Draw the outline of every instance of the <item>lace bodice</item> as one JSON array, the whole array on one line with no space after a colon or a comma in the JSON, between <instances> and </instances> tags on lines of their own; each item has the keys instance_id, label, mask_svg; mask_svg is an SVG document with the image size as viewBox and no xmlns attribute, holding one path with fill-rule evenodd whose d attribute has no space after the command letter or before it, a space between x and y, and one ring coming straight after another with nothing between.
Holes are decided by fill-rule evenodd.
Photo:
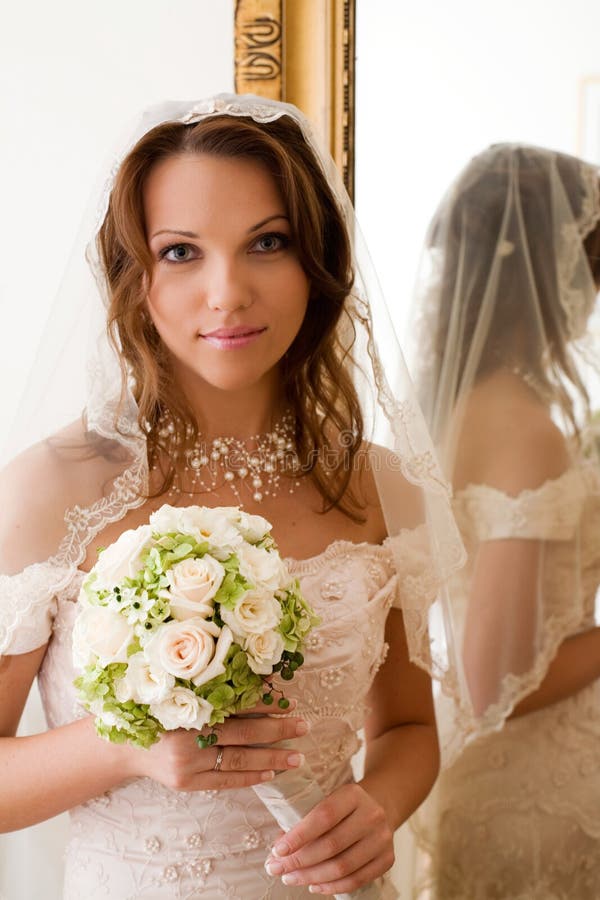
<instances>
[{"instance_id":1,"label":"lace bodice","mask_svg":"<svg viewBox=\"0 0 600 900\"><path fill-rule=\"evenodd\" d=\"M130 781L71 811L72 836L67 849L65 898L166 898L223 897L250 900L310 896L305 890L288 888L267 876L262 864L279 829L251 789L224 792L176 792L146 778ZM390 547L336 542L318 556L305 561L288 561L290 568L300 578L303 591L323 622L310 636L305 655L306 662L286 692L298 699L298 712L311 722L311 732L297 742L325 792L353 778L351 759L360 746L359 733L365 719L369 686L385 656L384 625L391 606L402 602L402 587ZM85 714L76 699L71 658L71 634L76 608L75 601L84 574L78 570L61 572L61 587L57 593L43 588L56 582L56 569L41 566L21 575L12 603L28 608L28 627L5 628L5 652L23 652L51 638L38 679L49 726L59 726ZM397 896L388 885L389 896Z\"/></svg>"},{"instance_id":2,"label":"lace bodice","mask_svg":"<svg viewBox=\"0 0 600 900\"><path fill-rule=\"evenodd\" d=\"M508 721L467 747L449 769L442 773L432 799L419 814L415 825L428 855L423 896L451 900L510 900L596 900L600 883L600 769L597 750L600 739L600 681L595 681L574 695L532 713ZM512 498L486 486L470 486L457 496L454 509L472 562L459 576L466 592L470 583L473 555L482 541L515 537L546 541L543 576L544 612L535 667L517 688L528 693L540 683L560 643L571 634L593 627L595 599L600 581L600 475L594 467L577 467L535 489ZM436 885L432 895L424 888L427 883Z\"/></svg>"}]
</instances>

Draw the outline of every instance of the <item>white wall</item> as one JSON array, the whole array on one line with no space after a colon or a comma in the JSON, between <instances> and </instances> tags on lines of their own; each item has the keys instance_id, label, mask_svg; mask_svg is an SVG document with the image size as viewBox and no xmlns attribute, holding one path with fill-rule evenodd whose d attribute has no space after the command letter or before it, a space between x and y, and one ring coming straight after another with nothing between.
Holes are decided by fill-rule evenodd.
<instances>
[{"instance_id":1,"label":"white wall","mask_svg":"<svg viewBox=\"0 0 600 900\"><path fill-rule=\"evenodd\" d=\"M142 108L165 99L186 99L233 89L233 0L21 0L3 5L0 37L0 314L2 326L2 351L0 355L0 382L3 394L0 421L6 429L11 419L70 250L93 182L130 119ZM0 836L0 898L11 900L60 900L64 817L15 834ZM24 731L35 733L45 728L37 695L32 695L23 722ZM5 436L0 425L0 444Z\"/></svg>"},{"instance_id":2,"label":"white wall","mask_svg":"<svg viewBox=\"0 0 600 900\"><path fill-rule=\"evenodd\" d=\"M505 0L501 3L484 0L357 0L357 212L399 331L402 335L424 231L443 192L469 158L492 142L523 141L578 154L580 79L592 75L600 76L600 4L595 0Z\"/></svg>"},{"instance_id":3,"label":"white wall","mask_svg":"<svg viewBox=\"0 0 600 900\"><path fill-rule=\"evenodd\" d=\"M143 107L167 99L193 98L233 89L233 0L49 0L21 0L3 4L0 34L0 192L0 311L3 337L0 358L4 428L10 423L18 398L18 388L28 372L44 322L60 280L91 186L127 124Z\"/></svg>"}]
</instances>

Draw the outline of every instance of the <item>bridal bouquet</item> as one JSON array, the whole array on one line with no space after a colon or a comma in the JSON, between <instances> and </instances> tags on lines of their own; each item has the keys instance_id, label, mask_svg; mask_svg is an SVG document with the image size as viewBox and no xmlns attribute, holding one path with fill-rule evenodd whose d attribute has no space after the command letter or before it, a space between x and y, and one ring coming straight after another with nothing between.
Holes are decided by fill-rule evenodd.
<instances>
[{"instance_id":1,"label":"bridal bouquet","mask_svg":"<svg viewBox=\"0 0 600 900\"><path fill-rule=\"evenodd\" d=\"M272 703L277 691L281 709L290 703L268 678L275 673L289 681L302 663L301 644L318 619L303 598L297 580L291 578L271 535L269 521L234 507L209 508L194 506L179 508L166 505L151 515L149 524L124 532L115 543L100 552L98 561L82 584L73 634L73 661L82 674L74 681L84 706L95 715L98 735L117 743L129 742L146 749L158 740L162 731L180 728L198 729L224 722L224 718L262 702ZM216 733L198 739L202 746L217 741Z\"/></svg>"}]
</instances>

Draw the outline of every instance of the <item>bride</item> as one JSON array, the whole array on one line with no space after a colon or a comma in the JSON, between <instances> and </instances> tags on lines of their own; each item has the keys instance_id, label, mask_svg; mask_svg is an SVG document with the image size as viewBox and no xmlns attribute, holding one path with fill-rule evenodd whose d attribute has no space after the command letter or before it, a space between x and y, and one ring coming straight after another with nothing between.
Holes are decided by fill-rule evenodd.
<instances>
[{"instance_id":1,"label":"bride","mask_svg":"<svg viewBox=\"0 0 600 900\"><path fill-rule=\"evenodd\" d=\"M3 777L0 823L3 832L19 829L69 810L72 824L66 854L65 898L197 897L284 898L350 892L378 879L381 895L396 895L384 875L393 863L392 833L422 802L437 775L438 754L429 677L423 669L448 667L447 647L431 648L426 626L430 607L444 604L443 580L461 561L462 549L427 435L354 226L352 212L330 162L317 151L307 123L294 107L247 96L222 96L193 104L175 104L150 111L109 177L97 207L88 257L96 282L66 278L61 322L88 303L89 321L104 317L106 328L92 338L84 415L50 434L46 426L84 376L77 364L88 337L76 334L78 353L65 353L51 340L45 349L52 363L35 375L14 438L46 429L39 441L18 455L2 472L0 542L0 759ZM308 643L305 664L287 693L295 700L291 716L261 706L218 727L218 745L199 749L189 730L167 732L149 751L102 742L75 696L70 641L79 587L102 547L144 522L162 504L240 505L269 519L279 548L323 621ZM284 836L250 787L308 762L326 798ZM14 737L30 686L37 674L50 729L31 738ZM364 727L366 758L356 782L351 767Z\"/></svg>"},{"instance_id":2,"label":"bride","mask_svg":"<svg viewBox=\"0 0 600 900\"><path fill-rule=\"evenodd\" d=\"M456 577L453 616L470 703L470 716L446 697L437 703L444 767L428 812L417 816L430 853L429 881L437 898L529 900L596 899L600 882L600 780L597 762L600 733L600 630L595 623L595 597L600 581L600 465L590 409L590 391L598 388L598 292L600 285L600 172L593 166L566 155L525 145L495 145L473 159L448 191L431 225L426 256L431 265L419 291L423 366L417 381L430 423L455 490L453 505L468 553L468 564Z\"/></svg>"}]
</instances>

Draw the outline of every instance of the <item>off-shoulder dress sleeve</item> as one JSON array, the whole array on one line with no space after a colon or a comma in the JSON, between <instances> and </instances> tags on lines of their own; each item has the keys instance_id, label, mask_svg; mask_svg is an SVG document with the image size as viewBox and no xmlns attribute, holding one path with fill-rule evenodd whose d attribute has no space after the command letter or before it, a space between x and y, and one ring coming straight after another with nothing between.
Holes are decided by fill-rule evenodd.
<instances>
[{"instance_id":1,"label":"off-shoulder dress sleeve","mask_svg":"<svg viewBox=\"0 0 600 900\"><path fill-rule=\"evenodd\" d=\"M0 655L15 655L29 652L47 643L51 635L57 608L56 595L68 581L71 575L69 570L55 565L49 562L32 564L16 575L0 575Z\"/></svg>"}]
</instances>

